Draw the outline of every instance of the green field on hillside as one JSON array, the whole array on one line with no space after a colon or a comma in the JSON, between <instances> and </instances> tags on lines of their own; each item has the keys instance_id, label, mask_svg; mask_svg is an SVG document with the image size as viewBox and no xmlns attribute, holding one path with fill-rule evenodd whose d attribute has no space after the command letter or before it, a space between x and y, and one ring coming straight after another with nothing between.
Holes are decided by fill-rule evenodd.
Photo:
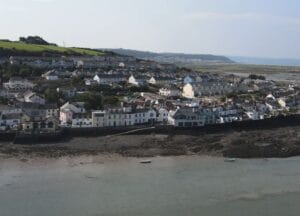
<instances>
[{"instance_id":1,"label":"green field on hillside","mask_svg":"<svg viewBox=\"0 0 300 216\"><path fill-rule=\"evenodd\" d=\"M104 55L104 53L96 50L80 48L68 48L51 45L42 45L28 44L19 42L1 41L0 42L0 55L32 55L37 56L46 54L61 55L73 55L80 56L84 55L89 56L99 56Z\"/></svg>"}]
</instances>

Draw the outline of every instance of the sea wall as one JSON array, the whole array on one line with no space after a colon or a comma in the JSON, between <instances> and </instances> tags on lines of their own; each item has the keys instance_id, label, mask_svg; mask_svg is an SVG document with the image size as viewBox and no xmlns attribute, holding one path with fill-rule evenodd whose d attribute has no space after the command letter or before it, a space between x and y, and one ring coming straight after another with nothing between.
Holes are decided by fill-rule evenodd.
<instances>
[{"instance_id":1,"label":"sea wall","mask_svg":"<svg viewBox=\"0 0 300 216\"><path fill-rule=\"evenodd\" d=\"M213 125L208 125L201 127L185 128L187 127L177 127L162 125L157 125L153 127L148 125L132 127L121 127L93 128L68 128L64 130L64 134L68 136L76 137L87 136L103 136L121 134L126 134L126 132L130 134L135 134L139 135L155 133L160 134L172 134L191 135L195 135L203 133L215 133L224 132L232 130L239 131L245 130L270 129L274 128L296 126L300 126L300 115L293 115L289 116L283 116L254 121L252 120Z\"/></svg>"},{"instance_id":2,"label":"sea wall","mask_svg":"<svg viewBox=\"0 0 300 216\"><path fill-rule=\"evenodd\" d=\"M148 125L144 125L129 127L122 127L90 128L64 128L61 132L53 134L31 135L25 135L19 134L17 135L12 133L6 134L0 134L0 141L12 141L16 144L24 144L47 143L51 143L61 141L67 141L73 137L94 137L101 136L124 135L128 134L135 135L140 135L156 133L157 134L176 135L191 135L195 136L207 133L216 133L232 131L248 131L261 129L261 130L274 128L287 127L300 126L300 115L293 115L289 116L283 116L261 120L253 121L244 121L228 123L224 124L212 125L207 125L203 127L186 128L182 128L170 126L160 125L152 126Z\"/></svg>"}]
</instances>

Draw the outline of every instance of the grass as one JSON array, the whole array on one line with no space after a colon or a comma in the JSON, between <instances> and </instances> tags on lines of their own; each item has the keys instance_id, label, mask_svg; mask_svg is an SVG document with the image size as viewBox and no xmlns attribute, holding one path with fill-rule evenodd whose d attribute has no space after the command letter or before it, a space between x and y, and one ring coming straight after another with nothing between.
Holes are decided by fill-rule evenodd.
<instances>
[{"instance_id":1,"label":"grass","mask_svg":"<svg viewBox=\"0 0 300 216\"><path fill-rule=\"evenodd\" d=\"M180 65L198 71L217 73L241 73L252 74L250 73L257 74L267 74L286 73L300 73L300 67L284 66L278 66L258 65L237 64L211 64L207 65L203 64L183 64L185 65Z\"/></svg>"},{"instance_id":2,"label":"grass","mask_svg":"<svg viewBox=\"0 0 300 216\"><path fill-rule=\"evenodd\" d=\"M9 53L19 54L17 53L24 54L22 53L37 55L45 53L57 54L66 55L78 55L95 56L99 56L104 55L104 53L96 50L80 48L74 48L72 47L68 48L50 45L43 45L27 44L19 42L0 41L0 50L1 48L4 52L6 51Z\"/></svg>"}]
</instances>

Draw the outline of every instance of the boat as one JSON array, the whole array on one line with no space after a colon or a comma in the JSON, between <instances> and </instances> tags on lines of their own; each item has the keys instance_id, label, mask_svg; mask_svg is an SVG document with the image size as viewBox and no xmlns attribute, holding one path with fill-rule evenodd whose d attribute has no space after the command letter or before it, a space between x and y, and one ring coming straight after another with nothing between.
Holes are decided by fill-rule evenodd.
<instances>
[{"instance_id":1,"label":"boat","mask_svg":"<svg viewBox=\"0 0 300 216\"><path fill-rule=\"evenodd\" d=\"M139 162L142 164L149 164L153 161L149 160L143 160Z\"/></svg>"},{"instance_id":2,"label":"boat","mask_svg":"<svg viewBox=\"0 0 300 216\"><path fill-rule=\"evenodd\" d=\"M235 162L237 160L234 158L227 158L223 161L226 162Z\"/></svg>"}]
</instances>

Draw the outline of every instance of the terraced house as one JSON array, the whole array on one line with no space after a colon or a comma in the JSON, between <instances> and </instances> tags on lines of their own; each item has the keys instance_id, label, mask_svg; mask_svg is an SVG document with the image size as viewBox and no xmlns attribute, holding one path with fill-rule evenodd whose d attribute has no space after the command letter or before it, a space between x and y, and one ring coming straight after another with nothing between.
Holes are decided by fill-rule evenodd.
<instances>
[{"instance_id":1,"label":"terraced house","mask_svg":"<svg viewBox=\"0 0 300 216\"><path fill-rule=\"evenodd\" d=\"M94 111L92 114L93 127L110 127L129 126L147 124L153 124L156 120L157 115L155 110L151 109L140 109L134 110L130 107L125 107L127 108L107 109L109 110L99 111Z\"/></svg>"},{"instance_id":2,"label":"terraced house","mask_svg":"<svg viewBox=\"0 0 300 216\"><path fill-rule=\"evenodd\" d=\"M33 89L34 85L34 84L26 79L25 79L18 77L11 77L9 81L5 83L4 82L4 87L8 90L13 91L17 91L15 92L29 90Z\"/></svg>"},{"instance_id":3,"label":"terraced house","mask_svg":"<svg viewBox=\"0 0 300 216\"><path fill-rule=\"evenodd\" d=\"M98 74L94 76L93 80L97 82L97 84L105 85L116 84L127 81L127 76L126 76L122 74Z\"/></svg>"}]
</instances>

